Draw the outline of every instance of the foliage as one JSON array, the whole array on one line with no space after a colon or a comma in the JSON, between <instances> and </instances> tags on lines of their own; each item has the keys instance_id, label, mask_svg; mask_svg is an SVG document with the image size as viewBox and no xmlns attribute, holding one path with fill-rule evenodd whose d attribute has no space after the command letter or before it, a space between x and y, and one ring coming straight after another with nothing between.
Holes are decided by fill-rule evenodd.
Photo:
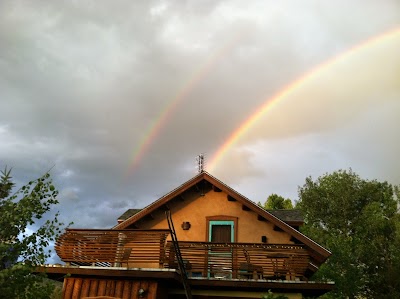
<instances>
[{"instance_id":1,"label":"foliage","mask_svg":"<svg viewBox=\"0 0 400 299\"><path fill-rule=\"evenodd\" d=\"M292 201L290 199L286 199L283 197L279 195L275 194L271 194L267 199L263 206L260 202L257 204L265 209L275 210L276 209L293 209Z\"/></svg>"},{"instance_id":2,"label":"foliage","mask_svg":"<svg viewBox=\"0 0 400 299\"><path fill-rule=\"evenodd\" d=\"M50 242L54 241L61 232L62 223L58 223L58 212L52 220L42 220L43 216L50 211L51 207L58 203L57 197L58 193L53 184L48 172L41 177L30 182L12 194L14 183L12 182L11 171L6 168L1 172L0 183L0 256L1 260L0 267L0 294L6 298L18 298L22 299L35 298L49 298L55 286L40 275L33 275L32 271L34 267L45 263L46 259L50 257L50 251L46 249ZM36 231L29 233L29 228L33 226L40 226Z\"/></svg>"},{"instance_id":3,"label":"foliage","mask_svg":"<svg viewBox=\"0 0 400 299\"><path fill-rule=\"evenodd\" d=\"M326 298L400 298L399 280L395 278L400 276L400 253L398 249L400 245L398 203L398 188L393 186L386 182L371 181L362 179L350 169L349 171L340 170L330 174L326 174L313 181L311 177L307 178L305 184L299 188L299 205L302 209L305 217L305 224L302 229L303 232L331 251L332 255L316 274L315 278L325 280L333 280L336 284L336 290L325 295Z\"/></svg>"},{"instance_id":4,"label":"foliage","mask_svg":"<svg viewBox=\"0 0 400 299\"><path fill-rule=\"evenodd\" d=\"M262 295L262 299L290 299L286 296L281 294L277 295L274 295L272 291L270 290L268 290L268 293Z\"/></svg>"},{"instance_id":5,"label":"foliage","mask_svg":"<svg viewBox=\"0 0 400 299\"><path fill-rule=\"evenodd\" d=\"M62 293L62 285L64 285L60 282L57 282L53 281L51 282L55 284L53 293L51 294L50 299L61 299L63 298Z\"/></svg>"}]
</instances>

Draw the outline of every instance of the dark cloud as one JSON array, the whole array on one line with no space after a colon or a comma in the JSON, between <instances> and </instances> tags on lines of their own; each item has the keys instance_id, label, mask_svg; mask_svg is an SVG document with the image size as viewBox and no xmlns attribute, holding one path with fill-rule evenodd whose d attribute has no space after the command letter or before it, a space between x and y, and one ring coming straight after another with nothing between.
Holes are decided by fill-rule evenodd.
<instances>
[{"instance_id":1,"label":"dark cloud","mask_svg":"<svg viewBox=\"0 0 400 299\"><path fill-rule=\"evenodd\" d=\"M60 211L64 222L74 221L76 227L111 227L126 208L142 208L196 174L195 155L204 152L209 160L231 133L271 97L290 83L323 62L359 43L400 25L400 4L396 1L336 1L328 4L317 1L256 1L251 4L241 1L194 1L145 1L140 3L129 1L72 1L29 3L21 1L0 1L0 164L14 166L14 176L20 184L41 175L50 168L60 192ZM392 46L349 61L349 65L336 68L278 105L243 136L215 169L215 174L255 201L261 200L273 192L292 198L296 196L297 187L308 176L350 166L368 176L396 180L393 160L399 148L393 130L398 127L399 59ZM175 104L134 170L129 172L136 151L151 132L152 128L170 107Z\"/></svg>"}]
</instances>

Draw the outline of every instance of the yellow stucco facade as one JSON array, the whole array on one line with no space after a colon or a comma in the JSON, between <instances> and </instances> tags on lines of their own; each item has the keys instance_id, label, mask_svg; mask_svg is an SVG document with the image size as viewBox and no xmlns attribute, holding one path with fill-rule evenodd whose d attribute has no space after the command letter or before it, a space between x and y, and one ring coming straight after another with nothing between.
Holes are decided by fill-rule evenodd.
<instances>
[{"instance_id":1,"label":"yellow stucco facade","mask_svg":"<svg viewBox=\"0 0 400 299\"><path fill-rule=\"evenodd\" d=\"M217 192L212 190L202 195L173 202L169 204L178 240L183 241L207 241L207 217L218 216L223 220L225 216L237 218L237 227L235 227L235 238L234 242L239 242L260 243L263 235L267 237L267 243L278 244L291 244L290 235L286 232L274 230L274 225L266 220L261 221L256 213L248 209L244 208L240 202L228 200L228 195L224 192ZM139 228L144 229L164 229L168 228L166 217L162 210L158 210L152 213L153 219L148 218L139 222ZM184 222L190 222L190 229L184 231L180 225Z\"/></svg>"}]
</instances>

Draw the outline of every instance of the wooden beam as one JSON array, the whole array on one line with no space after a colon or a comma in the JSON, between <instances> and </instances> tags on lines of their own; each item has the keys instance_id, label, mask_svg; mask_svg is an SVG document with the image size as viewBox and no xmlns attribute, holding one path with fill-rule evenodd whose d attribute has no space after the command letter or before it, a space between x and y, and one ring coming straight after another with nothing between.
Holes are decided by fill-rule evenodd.
<instances>
[{"instance_id":1,"label":"wooden beam","mask_svg":"<svg viewBox=\"0 0 400 299\"><path fill-rule=\"evenodd\" d=\"M267 221L265 218L260 215L258 215L257 220L262 221Z\"/></svg>"},{"instance_id":2,"label":"wooden beam","mask_svg":"<svg viewBox=\"0 0 400 299\"><path fill-rule=\"evenodd\" d=\"M196 184L195 183L195 187L198 193L200 193L200 196L204 196L205 194L205 183L206 182L202 181L200 182ZM199 184L201 184L202 182L202 186L199 186Z\"/></svg>"},{"instance_id":3,"label":"wooden beam","mask_svg":"<svg viewBox=\"0 0 400 299\"><path fill-rule=\"evenodd\" d=\"M290 240L291 241L295 243L296 244L301 244L303 243L299 241L299 240L292 236Z\"/></svg>"},{"instance_id":4,"label":"wooden beam","mask_svg":"<svg viewBox=\"0 0 400 299\"><path fill-rule=\"evenodd\" d=\"M166 211L170 210L170 205L167 203L165 204L160 207L162 209L160 210Z\"/></svg>"},{"instance_id":5,"label":"wooden beam","mask_svg":"<svg viewBox=\"0 0 400 299\"><path fill-rule=\"evenodd\" d=\"M228 201L232 201L232 202L236 201L236 199L230 195L228 193L227 197Z\"/></svg>"},{"instance_id":6,"label":"wooden beam","mask_svg":"<svg viewBox=\"0 0 400 299\"><path fill-rule=\"evenodd\" d=\"M222 192L222 190L217 187L213 185L212 184L212 188L214 192Z\"/></svg>"},{"instance_id":7,"label":"wooden beam","mask_svg":"<svg viewBox=\"0 0 400 299\"><path fill-rule=\"evenodd\" d=\"M163 271L163 269L158 270L156 269L147 270L123 271L119 269L107 268L80 268L75 266L71 267L53 267L39 266L34 269L34 272L39 273L44 273L49 274L50 279L63 280L59 278L74 276L83 277L88 276L89 278L87 279L100 278L103 276L116 278L123 281L126 277L130 277L134 278L139 279L138 281L146 279L156 279L157 281L163 279L173 279L180 282L180 276L177 272L173 271ZM125 281L131 281L130 279Z\"/></svg>"},{"instance_id":8,"label":"wooden beam","mask_svg":"<svg viewBox=\"0 0 400 299\"><path fill-rule=\"evenodd\" d=\"M251 211L251 209L245 205L242 205L242 210L247 211Z\"/></svg>"}]
</instances>

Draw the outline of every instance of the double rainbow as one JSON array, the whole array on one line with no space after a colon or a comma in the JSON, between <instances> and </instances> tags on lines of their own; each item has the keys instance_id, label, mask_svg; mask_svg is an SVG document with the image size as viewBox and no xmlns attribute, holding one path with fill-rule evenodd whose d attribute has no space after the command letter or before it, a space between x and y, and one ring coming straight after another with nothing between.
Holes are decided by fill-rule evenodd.
<instances>
[{"instance_id":1,"label":"double rainbow","mask_svg":"<svg viewBox=\"0 0 400 299\"><path fill-rule=\"evenodd\" d=\"M207 164L207 171L213 171L221 160L226 154L238 141L242 137L263 117L281 102L287 98L306 83L310 82L338 63L344 60L352 57L362 50L375 45L381 42L389 41L400 37L400 28L395 28L375 37L369 39L334 57L315 67L279 91L273 96L265 100L263 104L239 126L234 130L218 149ZM221 57L228 51L233 48L244 35L243 31L233 37L233 39L224 44L221 48L208 58L206 62L189 76L189 80L179 90L173 98L160 112L158 116L148 129L142 139L134 149L127 171L127 175L131 174L135 170L139 163L143 158L145 154L162 130L179 105L190 93L206 76L215 66Z\"/></svg>"}]
</instances>

